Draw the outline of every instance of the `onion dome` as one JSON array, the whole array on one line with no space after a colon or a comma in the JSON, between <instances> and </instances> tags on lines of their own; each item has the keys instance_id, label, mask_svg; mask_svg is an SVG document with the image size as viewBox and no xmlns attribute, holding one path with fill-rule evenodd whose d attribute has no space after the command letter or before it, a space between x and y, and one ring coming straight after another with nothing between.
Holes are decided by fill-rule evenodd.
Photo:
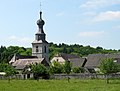
<instances>
[{"instance_id":1,"label":"onion dome","mask_svg":"<svg viewBox=\"0 0 120 91\"><path fill-rule=\"evenodd\" d=\"M40 18L37 22L37 26L38 25L40 29L41 26L42 28L45 23L43 19L42 21L42 12L40 12Z\"/></svg>"}]
</instances>

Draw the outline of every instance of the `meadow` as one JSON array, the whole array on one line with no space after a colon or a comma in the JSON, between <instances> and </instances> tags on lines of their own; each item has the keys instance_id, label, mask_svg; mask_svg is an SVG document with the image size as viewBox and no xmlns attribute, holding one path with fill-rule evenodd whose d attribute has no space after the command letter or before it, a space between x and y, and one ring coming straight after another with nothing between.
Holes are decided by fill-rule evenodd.
<instances>
[{"instance_id":1,"label":"meadow","mask_svg":"<svg viewBox=\"0 0 120 91\"><path fill-rule=\"evenodd\" d=\"M11 80L9 84L8 80L0 80L0 91L120 91L120 80L110 80L110 82L108 85L105 80L96 80L98 79L90 80L83 80L71 79L69 83L68 84L67 80L38 80L40 81L32 80Z\"/></svg>"}]
</instances>

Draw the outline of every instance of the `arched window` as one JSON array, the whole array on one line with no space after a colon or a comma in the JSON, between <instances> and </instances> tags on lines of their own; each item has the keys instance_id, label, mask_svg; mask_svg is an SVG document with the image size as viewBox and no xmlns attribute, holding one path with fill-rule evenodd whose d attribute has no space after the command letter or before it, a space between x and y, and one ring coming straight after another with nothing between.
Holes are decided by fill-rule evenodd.
<instances>
[{"instance_id":1,"label":"arched window","mask_svg":"<svg viewBox=\"0 0 120 91\"><path fill-rule=\"evenodd\" d=\"M36 52L38 52L38 46L36 46Z\"/></svg>"}]
</instances>

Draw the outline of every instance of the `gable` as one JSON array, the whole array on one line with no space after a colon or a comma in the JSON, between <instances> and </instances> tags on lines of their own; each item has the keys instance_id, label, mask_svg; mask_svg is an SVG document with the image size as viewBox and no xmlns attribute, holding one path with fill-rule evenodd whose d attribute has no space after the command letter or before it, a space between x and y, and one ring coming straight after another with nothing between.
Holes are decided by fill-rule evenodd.
<instances>
[{"instance_id":1,"label":"gable","mask_svg":"<svg viewBox=\"0 0 120 91\"><path fill-rule=\"evenodd\" d=\"M53 63L55 61L62 63L62 64L65 63L65 59L62 57L53 57L53 60L52 58L51 63Z\"/></svg>"}]
</instances>

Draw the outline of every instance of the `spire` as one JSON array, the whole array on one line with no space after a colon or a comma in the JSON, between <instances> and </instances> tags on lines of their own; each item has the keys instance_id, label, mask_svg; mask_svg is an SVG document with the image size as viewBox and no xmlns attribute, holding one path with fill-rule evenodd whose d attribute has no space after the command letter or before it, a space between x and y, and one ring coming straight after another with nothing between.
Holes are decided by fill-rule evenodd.
<instances>
[{"instance_id":1,"label":"spire","mask_svg":"<svg viewBox=\"0 0 120 91\"><path fill-rule=\"evenodd\" d=\"M42 6L40 1L40 19L42 19Z\"/></svg>"},{"instance_id":2,"label":"spire","mask_svg":"<svg viewBox=\"0 0 120 91\"><path fill-rule=\"evenodd\" d=\"M37 22L37 23L39 30L40 33L44 33L43 28L44 23L45 24L44 20L42 20L42 15L41 6L41 2L40 4L40 17L38 21Z\"/></svg>"},{"instance_id":3,"label":"spire","mask_svg":"<svg viewBox=\"0 0 120 91\"><path fill-rule=\"evenodd\" d=\"M45 35L46 35L44 32L43 27L45 23L43 19L42 18L42 12L41 9L39 15L40 13L39 17L40 16L38 21L37 19L38 31L36 34L36 38L35 39L39 41L39 40L46 41L45 39ZM41 7L41 2L40 4L40 9Z\"/></svg>"},{"instance_id":4,"label":"spire","mask_svg":"<svg viewBox=\"0 0 120 91\"><path fill-rule=\"evenodd\" d=\"M42 21L42 12L40 10L40 18Z\"/></svg>"}]
</instances>

